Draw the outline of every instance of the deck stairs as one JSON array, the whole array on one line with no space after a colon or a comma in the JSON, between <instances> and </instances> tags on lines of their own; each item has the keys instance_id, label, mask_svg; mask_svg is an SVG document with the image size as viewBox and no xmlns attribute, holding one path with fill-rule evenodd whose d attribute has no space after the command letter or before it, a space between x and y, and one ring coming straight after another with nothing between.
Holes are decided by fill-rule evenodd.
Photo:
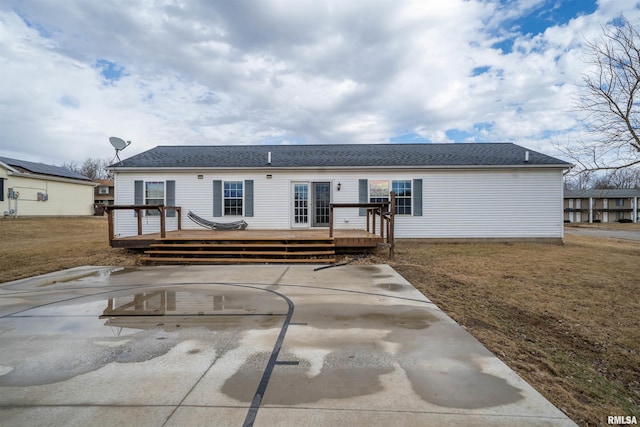
<instances>
[{"instance_id":1,"label":"deck stairs","mask_svg":"<svg viewBox=\"0 0 640 427\"><path fill-rule=\"evenodd\" d=\"M140 258L141 262L149 264L212 264L265 263L303 263L328 264L336 262L336 248L333 238L301 237L249 237L243 236L236 238L213 239L171 238L161 239L151 245Z\"/></svg>"}]
</instances>

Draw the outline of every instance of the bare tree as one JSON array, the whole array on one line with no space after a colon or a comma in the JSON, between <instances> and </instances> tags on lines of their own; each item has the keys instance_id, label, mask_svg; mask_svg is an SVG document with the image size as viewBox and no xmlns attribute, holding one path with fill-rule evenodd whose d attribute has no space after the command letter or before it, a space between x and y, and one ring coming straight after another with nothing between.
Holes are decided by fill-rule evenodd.
<instances>
[{"instance_id":1,"label":"bare tree","mask_svg":"<svg viewBox=\"0 0 640 427\"><path fill-rule=\"evenodd\" d=\"M112 177L110 173L106 168L110 164L108 160L104 159L98 159L88 158L80 165L75 162L64 162L63 167L90 178L93 180L98 179L111 179Z\"/></svg>"},{"instance_id":2,"label":"bare tree","mask_svg":"<svg viewBox=\"0 0 640 427\"><path fill-rule=\"evenodd\" d=\"M559 148L575 162L579 171L618 170L640 163L640 85L640 34L624 17L614 23L604 27L602 37L585 45L589 53L585 61L591 71L584 76L581 95L576 102L578 110L586 113L586 125L589 135L573 144L565 144Z\"/></svg>"}]
</instances>

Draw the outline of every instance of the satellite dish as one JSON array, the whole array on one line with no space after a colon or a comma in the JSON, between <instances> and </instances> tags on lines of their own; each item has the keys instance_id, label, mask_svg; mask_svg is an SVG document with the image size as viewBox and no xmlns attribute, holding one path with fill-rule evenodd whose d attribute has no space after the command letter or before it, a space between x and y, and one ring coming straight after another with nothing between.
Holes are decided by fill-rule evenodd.
<instances>
[{"instance_id":1,"label":"satellite dish","mask_svg":"<svg viewBox=\"0 0 640 427\"><path fill-rule=\"evenodd\" d=\"M118 161L121 161L119 157L119 151L121 151L131 144L131 141L124 141L123 139L116 137L111 137L110 136L109 141L116 151L116 156L118 159Z\"/></svg>"}]
</instances>

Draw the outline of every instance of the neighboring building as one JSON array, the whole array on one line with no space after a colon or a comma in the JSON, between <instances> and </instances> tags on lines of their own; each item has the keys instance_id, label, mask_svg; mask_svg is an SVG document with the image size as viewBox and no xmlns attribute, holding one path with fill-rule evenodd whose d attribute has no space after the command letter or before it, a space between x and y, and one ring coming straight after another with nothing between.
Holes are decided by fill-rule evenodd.
<instances>
[{"instance_id":1,"label":"neighboring building","mask_svg":"<svg viewBox=\"0 0 640 427\"><path fill-rule=\"evenodd\" d=\"M92 215L92 210L94 184L89 178L62 167L13 159L0 156L0 211L6 216L53 216L76 215Z\"/></svg>"},{"instance_id":2,"label":"neighboring building","mask_svg":"<svg viewBox=\"0 0 640 427\"><path fill-rule=\"evenodd\" d=\"M638 207L638 200L640 197L640 189L595 189L591 190L565 190L564 199L564 221L570 223L591 222L601 222L605 223L625 221L638 222L640 219L640 210Z\"/></svg>"},{"instance_id":3,"label":"neighboring building","mask_svg":"<svg viewBox=\"0 0 640 427\"><path fill-rule=\"evenodd\" d=\"M114 205L114 184L113 180L94 180L97 185L94 190L94 204L99 205Z\"/></svg>"},{"instance_id":4,"label":"neighboring building","mask_svg":"<svg viewBox=\"0 0 640 427\"><path fill-rule=\"evenodd\" d=\"M209 220L224 222L244 219L251 229L281 229L322 228L328 226L329 203L364 203L388 200L390 191L397 192L395 236L399 238L532 238L563 239L563 171L573 166L563 161L510 143L474 144L393 144L238 146L160 146L110 166L114 176L116 205L163 204L181 206L184 213L191 211ZM345 229L366 228L364 213L357 208L335 210L334 227ZM115 237L136 236L137 220L132 211L116 211L115 216ZM158 232L159 217L151 211L143 219L143 233ZM168 211L167 227L175 226L176 218ZM183 219L183 228L200 228L195 224Z\"/></svg>"}]
</instances>

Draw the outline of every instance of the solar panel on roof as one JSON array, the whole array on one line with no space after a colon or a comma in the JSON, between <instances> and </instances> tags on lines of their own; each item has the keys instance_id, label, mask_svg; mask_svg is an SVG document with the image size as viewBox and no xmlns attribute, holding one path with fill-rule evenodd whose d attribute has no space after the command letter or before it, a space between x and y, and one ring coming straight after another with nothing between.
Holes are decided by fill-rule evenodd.
<instances>
[{"instance_id":1,"label":"solar panel on roof","mask_svg":"<svg viewBox=\"0 0 640 427\"><path fill-rule=\"evenodd\" d=\"M63 167L56 166L33 162L25 161L17 159L13 159L4 157L0 157L0 161L10 166L20 168L28 171L32 173L45 175L84 180L90 180L90 178L70 170Z\"/></svg>"}]
</instances>

